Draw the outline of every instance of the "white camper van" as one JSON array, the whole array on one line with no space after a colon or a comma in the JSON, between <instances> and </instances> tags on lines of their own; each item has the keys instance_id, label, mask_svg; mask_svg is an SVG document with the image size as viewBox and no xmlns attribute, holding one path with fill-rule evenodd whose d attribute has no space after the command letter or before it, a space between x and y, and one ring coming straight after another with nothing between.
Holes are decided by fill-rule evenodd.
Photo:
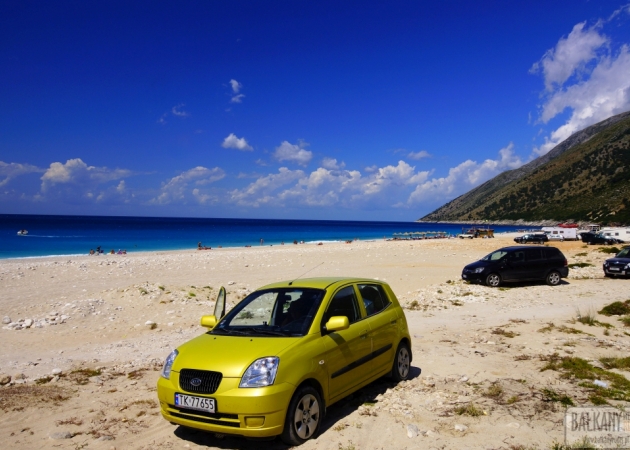
<instances>
[{"instance_id":1,"label":"white camper van","mask_svg":"<svg viewBox=\"0 0 630 450\"><path fill-rule=\"evenodd\" d=\"M553 227L543 227L542 230L547 236L550 241L557 240L555 241L574 240L578 240L577 232L577 228Z\"/></svg>"},{"instance_id":2,"label":"white camper van","mask_svg":"<svg viewBox=\"0 0 630 450\"><path fill-rule=\"evenodd\" d=\"M600 230L600 233L606 236L612 237L626 242L630 241L630 228L624 227L605 227Z\"/></svg>"}]
</instances>

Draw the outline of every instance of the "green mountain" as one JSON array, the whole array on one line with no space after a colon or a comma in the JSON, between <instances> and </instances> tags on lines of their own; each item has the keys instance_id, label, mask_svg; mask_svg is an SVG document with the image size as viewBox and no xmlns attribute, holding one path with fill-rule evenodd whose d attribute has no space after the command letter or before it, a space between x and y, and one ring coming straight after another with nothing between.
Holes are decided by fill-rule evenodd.
<instances>
[{"instance_id":1,"label":"green mountain","mask_svg":"<svg viewBox=\"0 0 630 450\"><path fill-rule=\"evenodd\" d=\"M591 221L603 224L630 224L630 110L605 120L574 134L546 154L517 169L504 172L421 218L420 221L512 221L521 220L534 222L547 220L560 221Z\"/></svg>"}]
</instances>

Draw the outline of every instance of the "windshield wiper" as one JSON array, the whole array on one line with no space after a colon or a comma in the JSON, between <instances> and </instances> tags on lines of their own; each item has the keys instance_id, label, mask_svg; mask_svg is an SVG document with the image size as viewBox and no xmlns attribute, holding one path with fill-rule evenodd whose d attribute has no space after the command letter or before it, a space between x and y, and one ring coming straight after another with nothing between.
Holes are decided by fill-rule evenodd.
<instances>
[{"instance_id":1,"label":"windshield wiper","mask_svg":"<svg viewBox=\"0 0 630 450\"><path fill-rule=\"evenodd\" d=\"M239 335L248 335L249 333L236 329L235 329L216 328L210 331L213 333L220 334L224 334L228 335L232 334Z\"/></svg>"},{"instance_id":2,"label":"windshield wiper","mask_svg":"<svg viewBox=\"0 0 630 450\"><path fill-rule=\"evenodd\" d=\"M239 331L246 331L249 333L244 333L249 335L252 333L275 336L287 336L287 332L278 331L278 330L269 329L269 327L245 327L243 328L239 328Z\"/></svg>"}]
</instances>

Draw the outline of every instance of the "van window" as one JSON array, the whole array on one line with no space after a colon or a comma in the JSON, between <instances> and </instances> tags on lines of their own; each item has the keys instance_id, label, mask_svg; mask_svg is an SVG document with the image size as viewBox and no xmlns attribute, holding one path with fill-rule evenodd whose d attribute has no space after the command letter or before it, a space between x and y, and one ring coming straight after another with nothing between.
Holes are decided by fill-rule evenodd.
<instances>
[{"instance_id":1,"label":"van window","mask_svg":"<svg viewBox=\"0 0 630 450\"><path fill-rule=\"evenodd\" d=\"M549 259L552 258L558 258L562 257L560 252L557 248L553 247L547 247L541 250L545 251L544 252L544 256Z\"/></svg>"},{"instance_id":2,"label":"van window","mask_svg":"<svg viewBox=\"0 0 630 450\"><path fill-rule=\"evenodd\" d=\"M543 259L542 249L536 248L538 249L527 249L525 252L526 261L530 262L531 261L539 261Z\"/></svg>"},{"instance_id":3,"label":"van window","mask_svg":"<svg viewBox=\"0 0 630 450\"><path fill-rule=\"evenodd\" d=\"M503 250L498 250L496 251L491 253L480 259L483 261L497 261L504 257L508 252Z\"/></svg>"},{"instance_id":4,"label":"van window","mask_svg":"<svg viewBox=\"0 0 630 450\"><path fill-rule=\"evenodd\" d=\"M514 251L509 253L507 259L508 257L508 262L513 263L517 263L524 262L525 260L525 254L524 250L520 250L518 251Z\"/></svg>"}]
</instances>

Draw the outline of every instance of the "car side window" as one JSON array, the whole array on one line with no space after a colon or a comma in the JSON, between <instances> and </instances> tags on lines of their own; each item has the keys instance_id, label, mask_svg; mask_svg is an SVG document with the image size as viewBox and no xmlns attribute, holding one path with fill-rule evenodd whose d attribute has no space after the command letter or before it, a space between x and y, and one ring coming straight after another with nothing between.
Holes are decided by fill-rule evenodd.
<instances>
[{"instance_id":1,"label":"car side window","mask_svg":"<svg viewBox=\"0 0 630 450\"><path fill-rule=\"evenodd\" d=\"M323 324L327 323L330 318L334 316L346 316L351 324L355 322L359 319L359 315L357 302L354 290L352 286L349 286L342 289L336 293L331 301L325 314L324 315Z\"/></svg>"},{"instance_id":2,"label":"car side window","mask_svg":"<svg viewBox=\"0 0 630 450\"><path fill-rule=\"evenodd\" d=\"M525 253L526 261L530 262L539 261L543 259L541 249L529 249L525 251Z\"/></svg>"},{"instance_id":3,"label":"car side window","mask_svg":"<svg viewBox=\"0 0 630 450\"><path fill-rule=\"evenodd\" d=\"M358 287L368 316L374 315L387 307L390 303L388 298L380 285L360 284Z\"/></svg>"},{"instance_id":4,"label":"car side window","mask_svg":"<svg viewBox=\"0 0 630 450\"><path fill-rule=\"evenodd\" d=\"M508 257L508 261L512 263L515 263L524 262L525 258L524 253L524 251L514 251L509 253Z\"/></svg>"}]
</instances>

